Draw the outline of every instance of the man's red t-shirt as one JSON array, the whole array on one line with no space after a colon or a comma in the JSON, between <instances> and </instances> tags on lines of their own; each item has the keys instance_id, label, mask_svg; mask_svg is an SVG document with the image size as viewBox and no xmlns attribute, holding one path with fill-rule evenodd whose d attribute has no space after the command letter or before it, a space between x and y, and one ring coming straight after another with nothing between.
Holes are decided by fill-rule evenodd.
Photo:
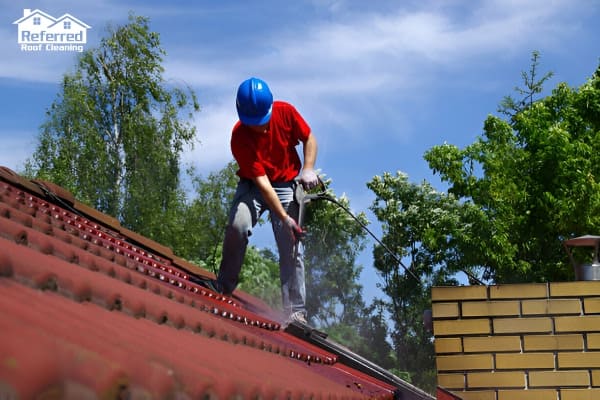
<instances>
[{"instance_id":1,"label":"man's red t-shirt","mask_svg":"<svg viewBox=\"0 0 600 400\"><path fill-rule=\"evenodd\" d=\"M276 100L273 105L269 128L268 132L255 132L238 121L232 131L231 145L232 153L238 164L239 168L237 174L242 178L252 179L256 177L266 175L271 182L283 182L290 181L297 176L301 168L301 162L296 149L298 144L307 140L311 132L309 126L299 113L291 104Z\"/></svg>"}]
</instances>

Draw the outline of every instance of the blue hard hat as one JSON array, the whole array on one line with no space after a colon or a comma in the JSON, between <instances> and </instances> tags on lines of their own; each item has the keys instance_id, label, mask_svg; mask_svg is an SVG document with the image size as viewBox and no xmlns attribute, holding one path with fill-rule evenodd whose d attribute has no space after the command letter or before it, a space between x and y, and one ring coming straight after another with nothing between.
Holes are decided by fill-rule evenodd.
<instances>
[{"instance_id":1,"label":"blue hard hat","mask_svg":"<svg viewBox=\"0 0 600 400\"><path fill-rule=\"evenodd\" d=\"M247 125L256 126L266 124L270 120L273 102L273 96L266 82L258 78L252 77L241 83L237 91L236 106L239 118L242 123Z\"/></svg>"}]
</instances>

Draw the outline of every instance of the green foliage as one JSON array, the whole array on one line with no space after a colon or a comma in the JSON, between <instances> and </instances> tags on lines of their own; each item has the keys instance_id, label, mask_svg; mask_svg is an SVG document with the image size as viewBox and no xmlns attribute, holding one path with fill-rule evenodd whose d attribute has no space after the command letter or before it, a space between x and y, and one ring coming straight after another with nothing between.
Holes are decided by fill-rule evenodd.
<instances>
[{"instance_id":1,"label":"green foliage","mask_svg":"<svg viewBox=\"0 0 600 400\"><path fill-rule=\"evenodd\" d=\"M282 309L280 282L280 277L278 259L274 253L268 249L258 249L253 246L248 246L242 269L240 276L240 283L239 288L247 292L260 298L275 309Z\"/></svg>"},{"instance_id":2,"label":"green foliage","mask_svg":"<svg viewBox=\"0 0 600 400\"><path fill-rule=\"evenodd\" d=\"M389 339L389 322L386 316L386 306L384 302L380 300L375 300L372 304L363 310L358 327L358 334L362 340L353 343L351 348L357 353L374 362L383 368L393 370L397 364L392 345Z\"/></svg>"},{"instance_id":3,"label":"green foliage","mask_svg":"<svg viewBox=\"0 0 600 400\"><path fill-rule=\"evenodd\" d=\"M361 293L362 287L359 283L361 267L356 265L357 254L364 248L365 233L357 223L344 211L336 205L325 200L309 202L306 207L306 220L305 227L307 231L305 243L305 258L307 293L307 310L310 317L320 327L328 327L342 323L356 325L364 305ZM337 199L343 206L348 207L350 202L345 198ZM334 194L329 190L329 195L335 198ZM359 215L360 219L365 220L364 215Z\"/></svg>"},{"instance_id":4,"label":"green foliage","mask_svg":"<svg viewBox=\"0 0 600 400\"><path fill-rule=\"evenodd\" d=\"M417 386L429 390L435 387L434 370L434 353L431 334L423 328L423 312L431 307L430 292L432 285L456 284L451 275L462 267L454 247L456 239L470 234L472 225L463 223L461 216L469 216L473 211L471 204L461 204L453 196L438 192L428 183L414 184L409 182L406 174L398 172L395 176L388 173L373 178L366 186L376 195L371 209L382 225L383 232L382 243L404 261L402 266L398 264L395 257L387 252L382 246L376 246L374 253L374 265L383 280L382 291L388 297L379 300L380 305L385 308L394 326L389 332L395 353L395 370L411 372L411 379ZM421 280L417 281L404 268L408 269Z\"/></svg>"},{"instance_id":5,"label":"green foliage","mask_svg":"<svg viewBox=\"0 0 600 400\"><path fill-rule=\"evenodd\" d=\"M225 227L228 221L229 208L234 195L238 179L236 173L237 167L235 162L231 161L224 168L219 171L211 173L205 178L197 174L193 168L188 169L188 173L191 178L194 189L194 197L185 209L185 218L182 222L185 234L176 253L189 258L198 258L204 261L206 268L216 273L218 269L220 260L220 251Z\"/></svg>"},{"instance_id":6,"label":"green foliage","mask_svg":"<svg viewBox=\"0 0 600 400\"><path fill-rule=\"evenodd\" d=\"M512 96L505 96L501 102L498 111L508 116L512 119L518 113L533 105L536 95L542 93L544 83L553 76L553 72L548 72L538 80L538 72L540 53L537 51L533 51L532 53L530 70L528 72L522 71L521 75L525 88L517 87L513 88L522 98L516 101Z\"/></svg>"},{"instance_id":7,"label":"green foliage","mask_svg":"<svg viewBox=\"0 0 600 400\"><path fill-rule=\"evenodd\" d=\"M26 172L31 176L54 182L68 189L80 200L103 212L117 217L124 226L166 244L181 233L178 226L185 197L180 188L179 173L180 154L186 145L193 144L196 129L187 121L199 108L194 92L167 87L162 76L163 70L162 63L164 52L161 48L158 34L149 30L148 19L131 15L128 24L107 29L107 36L101 40L99 47L88 50L80 56L75 72L64 76L60 93L47 112L35 152L26 165Z\"/></svg>"},{"instance_id":8,"label":"green foliage","mask_svg":"<svg viewBox=\"0 0 600 400\"><path fill-rule=\"evenodd\" d=\"M325 330L331 339L385 368L394 367L392 347L388 339L388 324L382 307L376 304L366 307L362 295L362 286L360 282L361 266L357 264L357 255L364 249L366 233L358 222L342 208L350 209L349 200L344 197L338 198L330 189L326 189L326 194L340 204L338 205L326 200L312 201L306 205L306 222L305 226L307 230L305 256L307 287L307 309L312 322L320 328ZM365 226L367 221L363 212L355 216ZM327 181L324 186L328 187L331 182Z\"/></svg>"},{"instance_id":9,"label":"green foliage","mask_svg":"<svg viewBox=\"0 0 600 400\"><path fill-rule=\"evenodd\" d=\"M477 220L479 235L474 247L485 257L477 257L476 252L465 253L467 247L463 247L462 263L472 266L479 265L486 269L485 277L498 283L544 281L558 281L572 278L572 271L562 245L565 239L579 235L596 233L600 228L600 184L597 178L600 174L600 77L598 72L577 90L560 83L549 96L534 102L516 113L509 122L493 116L488 117L484 125L484 135L462 150L447 144L434 147L426 153L425 158L434 172L450 185L449 191L465 202L472 203L486 216Z\"/></svg>"},{"instance_id":10,"label":"green foliage","mask_svg":"<svg viewBox=\"0 0 600 400\"><path fill-rule=\"evenodd\" d=\"M407 267L415 274L430 279L440 273L434 269L438 266L444 266L449 274L464 270L455 250L456 239L472 236L473 221L478 219L477 210L468 203L461 203L452 195L438 192L426 181L418 185L409 182L406 174L398 172L394 177L388 173L375 177L366 185L375 193L376 197L371 209L383 226L384 232L383 242L399 256L407 258L409 262ZM386 285L392 284L404 271L396 262L393 256L387 253L382 247L378 246L375 251L376 255L375 262L383 277L390 280ZM416 283L411 276L408 283Z\"/></svg>"}]
</instances>

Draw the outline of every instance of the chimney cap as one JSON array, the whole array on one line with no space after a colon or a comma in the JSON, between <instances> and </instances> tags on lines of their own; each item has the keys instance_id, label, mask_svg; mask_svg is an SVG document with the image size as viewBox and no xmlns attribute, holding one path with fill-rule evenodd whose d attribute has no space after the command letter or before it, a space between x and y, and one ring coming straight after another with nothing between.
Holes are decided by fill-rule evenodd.
<instances>
[{"instance_id":1,"label":"chimney cap","mask_svg":"<svg viewBox=\"0 0 600 400\"><path fill-rule=\"evenodd\" d=\"M584 247L589 246L593 247L597 246L600 242L600 236L592 235L586 235L570 239L563 241L566 246L580 247Z\"/></svg>"}]
</instances>

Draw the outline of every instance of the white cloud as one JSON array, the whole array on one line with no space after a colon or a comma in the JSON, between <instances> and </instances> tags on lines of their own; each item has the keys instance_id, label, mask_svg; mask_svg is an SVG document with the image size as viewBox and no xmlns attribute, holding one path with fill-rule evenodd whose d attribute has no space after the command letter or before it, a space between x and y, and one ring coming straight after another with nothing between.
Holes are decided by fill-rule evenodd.
<instances>
[{"instance_id":1,"label":"white cloud","mask_svg":"<svg viewBox=\"0 0 600 400\"><path fill-rule=\"evenodd\" d=\"M304 34L294 31L272 36L272 46L279 51L257 60L257 64L270 65L290 76L298 76L309 81L319 79L323 93L363 93L383 88L388 90L406 86L419 77L421 71L432 63L445 66L455 66L526 48L530 50L535 46L560 35L562 31L570 29L570 3L562 1L546 2L513 2L495 1L469 4L484 4L481 8L464 6L469 15L462 15L461 10L437 9L409 12L401 9L391 14L369 13L347 17L336 22L324 21L311 25ZM428 3L424 3L423 10L428 9Z\"/></svg>"},{"instance_id":2,"label":"white cloud","mask_svg":"<svg viewBox=\"0 0 600 400\"><path fill-rule=\"evenodd\" d=\"M244 32L223 36L223 43L163 43L171 48L165 60L166 75L170 83L191 85L198 95L203 110L196 119L201 144L185 157L199 162L202 169L223 166L230 158L228 142L231 126L236 119L233 101L237 84L249 74L257 74L269 82L278 98L289 100L299 108L316 131L321 132L323 144L334 143L342 136L346 145L360 146L369 130L361 128L375 119L384 120L396 128L396 132L381 132L399 140L408 133L397 127L407 119L403 105L428 96L429 90L446 79L446 72L456 69L466 70L477 64L491 65L510 54L528 52L552 40L555 48L570 30L577 13L584 13L591 3L560 1L534 0L525 2L514 0L426 2L413 3L419 8L400 8L395 1L374 11L366 4L335 0L312 0L307 3L320 10L320 19L288 24L272 24L274 30L259 43L232 51L219 51L223 48L230 49ZM74 63L74 55L33 55L20 52L15 43L14 26L0 27L0 45L11 62L0 64L0 77L33 82L57 82ZM37 7L47 11L64 10L93 25L93 34L100 36L104 25L116 16L124 20L129 6L107 0L85 6L65 0L59 2L44 0ZM163 4L156 7L136 8L137 15L148 15L159 24L166 14L170 20L180 13L194 12L202 19L203 7L192 10ZM246 10L242 7L227 11L239 15ZM23 10L13 6L15 20ZM477 84L477 77L469 76L471 84Z\"/></svg>"},{"instance_id":3,"label":"white cloud","mask_svg":"<svg viewBox=\"0 0 600 400\"><path fill-rule=\"evenodd\" d=\"M403 88L422 78L422 69L437 65L457 65L508 52L513 52L525 46L529 49L555 37L564 29L570 29L569 15L574 7L565 1L510 1L498 0L473 3L456 1L447 3L425 2L416 9L400 9L396 6L394 12L350 11L349 3L332 0L313 0L313 6L328 9L336 17L317 20L309 24L284 25L266 37L259 47L266 49L249 57L248 52L256 52L256 45L234 52L214 53L214 58L208 58L210 45L205 50L189 48L189 44L183 43L167 59L169 67L179 72L191 84L218 86L230 84L244 78L248 71L256 71L276 79L286 75L291 92L305 94L307 88L314 92L317 87L321 95L331 95ZM0 46L10 51L14 67L5 64L0 67L0 76L37 81L54 81L72 60L47 57L39 59L40 65L31 65L14 43L13 25L0 30ZM58 3L47 1L40 2L40 8L72 10L79 17L98 21L91 32L99 37L105 24L119 15L122 20L127 14L127 5L110 1L73 7L72 3L64 0ZM161 5L159 11L156 7L145 9L138 7L136 13L150 16L158 21L166 15L172 16L189 11L185 8ZM299 79L303 84L292 84Z\"/></svg>"},{"instance_id":4,"label":"white cloud","mask_svg":"<svg viewBox=\"0 0 600 400\"><path fill-rule=\"evenodd\" d=\"M235 119L233 100L236 84L250 74L256 74L269 82L276 96L294 103L305 115L315 130L323 135L321 139L324 144L335 142L340 135L345 135L347 145L359 145L368 129L355 129L378 114L398 128L406 119L398 105L427 93L427 87L444 78L444 74L434 73L440 69L468 68L469 64L488 63L495 57L534 46L534 41L559 32L564 24L559 17L566 3L554 2L542 7L536 2L529 6L514 2L489 1L478 4L477 8L468 3L454 2L449 4L458 5L463 9L433 7L427 2L418 10L398 10L392 13L372 12L351 13L343 2L325 1L331 12L338 12L334 20L321 20L307 25L296 25L274 32L260 45L270 50L249 56L255 49L241 49L236 53L216 53L211 57L199 50L171 52L167 66L168 76L177 77L198 89L199 100L205 109L198 121L207 127L198 129L204 143L193 154L208 165L221 164L228 155L217 157L216 149L228 149L227 141L231 124ZM381 133L392 135L394 140L403 140L402 136L410 134L407 130L398 129L394 132ZM220 102L210 101L213 94Z\"/></svg>"},{"instance_id":5,"label":"white cloud","mask_svg":"<svg viewBox=\"0 0 600 400\"><path fill-rule=\"evenodd\" d=\"M211 172L223 168L232 158L229 142L230 138L231 129L237 118L231 99L227 98L228 101L207 104L196 117L195 125L197 130L197 137L201 143L195 145L193 150L189 150L184 153L182 160L187 164L191 163L196 166L202 175L206 175Z\"/></svg>"},{"instance_id":6,"label":"white cloud","mask_svg":"<svg viewBox=\"0 0 600 400\"><path fill-rule=\"evenodd\" d=\"M190 85L194 87L213 89L217 88L223 91L231 88L239 75L234 68L229 68L220 64L223 60L215 63L199 58L195 60L191 60L188 54L182 54L169 57L165 61L165 75L169 81L179 84ZM235 93L235 89L231 92Z\"/></svg>"},{"instance_id":7,"label":"white cloud","mask_svg":"<svg viewBox=\"0 0 600 400\"><path fill-rule=\"evenodd\" d=\"M0 78L30 82L59 82L62 76L75 62L74 53L68 52L31 52L21 51L17 43L16 27L10 26L14 31L3 26L0 29L0 48L3 52L3 59L11 62L0 62Z\"/></svg>"},{"instance_id":8,"label":"white cloud","mask_svg":"<svg viewBox=\"0 0 600 400\"><path fill-rule=\"evenodd\" d=\"M61 81L63 75L75 68L79 52L51 52L47 51L35 52L22 51L17 43L17 26L11 23L23 16L23 8L39 9L55 17L68 13L92 26L88 33L88 40L85 48L96 45L99 38L104 36L106 25L110 23L122 23L127 20L129 9L125 3L108 0L100 0L93 2L78 3L71 0L40 0L32 4L19 4L15 2L8 4L0 4L0 9L8 21L0 25L0 48L3 52L3 59L11 62L0 63L0 77L17 81L32 82L57 83Z\"/></svg>"}]
</instances>

